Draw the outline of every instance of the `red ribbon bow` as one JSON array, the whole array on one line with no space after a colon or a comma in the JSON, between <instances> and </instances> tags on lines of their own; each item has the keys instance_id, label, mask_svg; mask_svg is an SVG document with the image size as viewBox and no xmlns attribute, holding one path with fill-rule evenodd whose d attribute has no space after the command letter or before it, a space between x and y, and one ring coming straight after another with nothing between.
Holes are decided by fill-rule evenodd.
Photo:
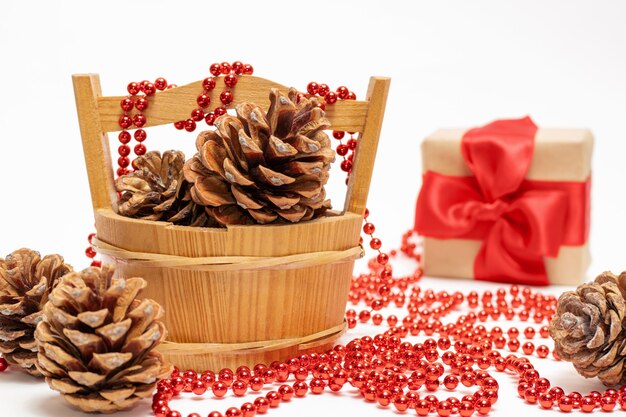
<instances>
[{"instance_id":1,"label":"red ribbon bow","mask_svg":"<svg viewBox=\"0 0 626 417\"><path fill-rule=\"evenodd\" d=\"M500 120L479 128L469 130L462 139L462 154L474 177L452 177L429 171L425 173L422 188L417 202L415 228L420 235L441 239L453 238L482 240L482 245L474 263L474 276L478 279L492 281L505 281L523 284L547 285L548 281L543 257L557 257L561 245L582 245L587 239L589 182L530 181L524 179L532 161L537 127L529 117L516 120Z\"/></svg>"}]
</instances>

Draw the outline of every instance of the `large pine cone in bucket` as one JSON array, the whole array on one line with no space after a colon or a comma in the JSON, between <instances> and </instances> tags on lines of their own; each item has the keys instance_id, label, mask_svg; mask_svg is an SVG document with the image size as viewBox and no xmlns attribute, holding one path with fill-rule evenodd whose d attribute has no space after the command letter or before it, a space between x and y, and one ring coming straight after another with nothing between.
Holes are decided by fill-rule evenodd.
<instances>
[{"instance_id":1,"label":"large pine cone in bucket","mask_svg":"<svg viewBox=\"0 0 626 417\"><path fill-rule=\"evenodd\" d=\"M328 178L330 165L335 155L325 130L331 125L315 99L301 98L298 102L296 89L290 89L288 96L272 88L270 95L271 104L267 113L252 103L243 103L236 107L237 118L227 114L219 117L215 123L217 130L202 132L196 142L198 153L184 165L185 178L192 183L191 196L196 203L205 206L209 216L215 218L221 225L305 221L320 215L331 206L324 188Z\"/></svg>"},{"instance_id":2,"label":"large pine cone in bucket","mask_svg":"<svg viewBox=\"0 0 626 417\"><path fill-rule=\"evenodd\" d=\"M604 272L596 278L594 282L581 285L574 291L568 291L561 295L558 301L557 310L550 325L550 334L555 343L555 350L561 359L572 362L576 370L585 377L597 377L607 386L626 383L625 367L626 353L626 324L623 320L626 316L626 271L618 277L609 272Z\"/></svg>"}]
</instances>

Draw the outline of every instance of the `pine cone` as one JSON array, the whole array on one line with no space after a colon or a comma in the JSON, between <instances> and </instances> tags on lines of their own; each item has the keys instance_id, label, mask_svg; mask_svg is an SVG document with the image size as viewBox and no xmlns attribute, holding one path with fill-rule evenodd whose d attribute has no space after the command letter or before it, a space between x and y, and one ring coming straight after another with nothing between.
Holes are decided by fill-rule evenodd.
<instances>
[{"instance_id":1,"label":"pine cone","mask_svg":"<svg viewBox=\"0 0 626 417\"><path fill-rule=\"evenodd\" d=\"M39 367L49 386L60 392L66 401L84 411L109 413L130 407L139 400L150 396L158 379L167 375L170 370L164 363L162 356L154 349L166 336L165 326L159 319L164 315L161 306L153 300L137 300L136 296L147 284L142 278L113 278L113 270L105 265L102 269L90 268L64 276L50 295L49 301L44 308L44 319L37 327L35 335L39 348Z\"/></svg>"},{"instance_id":2,"label":"pine cone","mask_svg":"<svg viewBox=\"0 0 626 417\"><path fill-rule=\"evenodd\" d=\"M226 114L216 120L217 131L201 132L196 143L198 153L184 165L185 178L192 183L191 196L197 204L205 206L208 213L223 225L281 222L296 222L309 220L320 215L330 207L324 188L329 176L328 172L335 155L324 129L328 129L330 125L316 99L301 98L298 103L296 89L290 89L288 97L273 88L270 94L271 105L267 113L252 103L243 103L236 107L237 117Z\"/></svg>"},{"instance_id":3,"label":"pine cone","mask_svg":"<svg viewBox=\"0 0 626 417\"><path fill-rule=\"evenodd\" d=\"M121 194L118 204L118 213L124 216L152 220L161 220L180 225L187 225L205 227L215 225L209 219L204 210L192 201L190 191L190 184L184 180L183 169L185 157L181 151L164 151L163 156L157 151L152 151L138 157L133 163L135 171L119 177L116 181L116 188Z\"/></svg>"},{"instance_id":4,"label":"pine cone","mask_svg":"<svg viewBox=\"0 0 626 417\"><path fill-rule=\"evenodd\" d=\"M60 277L72 270L71 266L65 264L62 257L58 255L48 255L42 258L38 252L27 249L20 249L7 256L5 260L0 259L0 351L9 363L24 371L36 376L41 375L35 366L37 362L37 346L33 336L37 324L42 318L43 314L41 310L46 302L50 291L55 285Z\"/></svg>"},{"instance_id":5,"label":"pine cone","mask_svg":"<svg viewBox=\"0 0 626 417\"><path fill-rule=\"evenodd\" d=\"M596 278L594 282L581 285L574 291L568 291L561 295L558 301L557 310L550 325L550 333L555 343L555 350L561 359L572 362L577 371L585 377L598 377L604 384L609 386L626 383L625 367L626 351L626 324L624 320L626 313L626 271L618 277L609 272L604 272Z\"/></svg>"}]
</instances>

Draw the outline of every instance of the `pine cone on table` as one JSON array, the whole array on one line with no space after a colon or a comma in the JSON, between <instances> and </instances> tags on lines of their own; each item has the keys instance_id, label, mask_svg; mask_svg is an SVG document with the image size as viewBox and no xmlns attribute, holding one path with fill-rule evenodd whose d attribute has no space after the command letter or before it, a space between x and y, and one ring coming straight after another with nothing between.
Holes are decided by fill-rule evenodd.
<instances>
[{"instance_id":1,"label":"pine cone on table","mask_svg":"<svg viewBox=\"0 0 626 417\"><path fill-rule=\"evenodd\" d=\"M558 301L557 310L550 325L550 334L555 343L555 350L561 359L572 362L576 370L585 377L598 377L604 384L609 386L626 383L625 365L626 355L626 324L624 320L626 313L626 271L618 277L609 272L604 272L596 278L594 282L581 285L574 291L568 291L561 295Z\"/></svg>"},{"instance_id":2,"label":"pine cone on table","mask_svg":"<svg viewBox=\"0 0 626 417\"><path fill-rule=\"evenodd\" d=\"M152 151L138 157L133 163L135 171L119 177L116 181L116 188L121 194L118 204L118 213L124 216L152 220L159 220L171 222L175 224L205 227L215 225L208 217L202 207L198 207L191 199L190 184L185 181L183 173L183 166L185 162L185 156L181 151L164 151L162 157L159 151Z\"/></svg>"},{"instance_id":3,"label":"pine cone on table","mask_svg":"<svg viewBox=\"0 0 626 417\"><path fill-rule=\"evenodd\" d=\"M35 335L39 348L39 367L50 387L60 392L66 401L86 412L98 412L109 413L130 407L136 402L151 395L159 378L165 377L170 371L170 366L165 364L163 358L154 348L166 338L166 329L160 319L163 315L162 307L152 299L137 300L137 295L147 284L142 278L113 278L113 270L105 265L102 269L90 268L64 276L50 295L48 303L44 307L44 319L37 327Z\"/></svg>"},{"instance_id":4,"label":"pine cone on table","mask_svg":"<svg viewBox=\"0 0 626 417\"><path fill-rule=\"evenodd\" d=\"M324 129L328 129L330 125L316 99L301 98L298 102L296 89L290 89L288 97L273 88L270 93L271 104L267 113L252 103L242 103L236 107L237 117L226 114L218 118L215 123L217 130L202 132L196 142L198 153L186 163L184 168L185 178L192 184L191 195L196 203L205 207L210 216L223 225L306 221L323 214L330 206L324 187L329 177L329 169L335 155Z\"/></svg>"},{"instance_id":5,"label":"pine cone on table","mask_svg":"<svg viewBox=\"0 0 626 417\"><path fill-rule=\"evenodd\" d=\"M38 252L27 249L20 249L10 254L4 260L0 258L0 349L8 363L34 376L42 376L36 367L37 359L37 346L34 337L34 333L36 326L43 316L42 309L48 298L49 292L55 285L60 277L72 270L71 266L65 264L63 258L58 255L48 255L42 258Z\"/></svg>"}]
</instances>

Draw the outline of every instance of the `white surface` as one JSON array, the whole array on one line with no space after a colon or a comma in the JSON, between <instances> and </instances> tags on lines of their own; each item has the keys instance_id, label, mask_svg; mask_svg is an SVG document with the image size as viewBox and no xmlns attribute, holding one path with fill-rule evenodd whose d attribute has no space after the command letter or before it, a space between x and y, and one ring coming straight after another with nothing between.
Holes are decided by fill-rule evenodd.
<instances>
[{"instance_id":1,"label":"white surface","mask_svg":"<svg viewBox=\"0 0 626 417\"><path fill-rule=\"evenodd\" d=\"M78 269L87 266L83 253L93 221L69 74L80 72L99 72L105 94L123 94L129 81L162 76L180 85L206 76L211 62L238 59L254 64L255 74L303 89L310 80L329 83L333 88L345 83L363 98L369 75L388 75L393 79L369 202L374 222L386 248L397 246L401 233L410 227L420 180L419 139L440 127L481 125L495 118L531 115L540 126L592 128L595 139L591 248L594 260L589 276L606 269L620 271L626 268L622 237L626 231L625 208L626 102L626 3L619 1L520 1L374 2L370 1L262 2L242 1L231 3L141 1L131 2L23 2L3 0L0 15L0 79L2 83L0 110L2 196L0 200L0 255L26 245L46 253L59 252ZM42 383L12 372L0 376L0 415L75 415ZM341 411L377 416L382 412L347 393L295 400L270 415L337 415ZM148 148L180 148L191 154L194 135L179 132L171 126L149 130ZM534 360L538 367L554 382L585 391L599 388L599 384L576 377L566 364ZM493 416L504 415L509 403L534 413L510 392L515 386L506 376L497 376L503 390ZM180 411L224 409L244 401L211 401L208 397L181 403ZM431 280L423 285L452 286L469 291L477 283ZM125 415L146 415L148 409L140 407ZM333 197L343 192L338 180L333 186Z\"/></svg>"}]
</instances>

